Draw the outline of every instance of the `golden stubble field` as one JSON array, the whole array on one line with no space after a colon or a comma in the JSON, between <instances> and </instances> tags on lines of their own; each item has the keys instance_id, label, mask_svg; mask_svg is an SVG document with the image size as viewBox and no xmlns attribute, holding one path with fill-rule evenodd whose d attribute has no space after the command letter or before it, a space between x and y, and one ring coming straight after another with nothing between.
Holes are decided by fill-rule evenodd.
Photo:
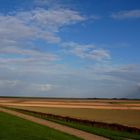
<instances>
[{"instance_id":1,"label":"golden stubble field","mask_svg":"<svg viewBox=\"0 0 140 140\"><path fill-rule=\"evenodd\" d=\"M45 99L29 98L0 98L0 105L8 106L30 110L53 114L67 116L84 119L99 121L103 122L114 123L140 128L140 100L82 100L62 99L49 99L43 98Z\"/></svg>"}]
</instances>

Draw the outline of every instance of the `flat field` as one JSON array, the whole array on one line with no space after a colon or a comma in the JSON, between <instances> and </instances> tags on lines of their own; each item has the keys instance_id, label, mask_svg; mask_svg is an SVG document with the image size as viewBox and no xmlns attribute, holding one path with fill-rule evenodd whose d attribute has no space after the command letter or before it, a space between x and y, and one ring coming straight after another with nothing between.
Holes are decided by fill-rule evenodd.
<instances>
[{"instance_id":1,"label":"flat field","mask_svg":"<svg viewBox=\"0 0 140 140\"><path fill-rule=\"evenodd\" d=\"M115 123L122 124L128 126L136 127L140 128L140 111L136 110L113 110L99 109L95 109L75 108L63 108L45 107L26 107L28 106L22 107L24 106L20 107L16 106L14 107L19 108L29 110L41 112L53 114L65 116L69 116L71 117L84 119L93 120L101 122Z\"/></svg>"},{"instance_id":2,"label":"flat field","mask_svg":"<svg viewBox=\"0 0 140 140\"><path fill-rule=\"evenodd\" d=\"M67 116L84 119L99 121L103 122L114 123L130 126L140 128L140 100L83 100L53 99L34 99L14 98L0 98L0 104L3 105L19 108L25 109L42 112L54 114L59 115Z\"/></svg>"},{"instance_id":3,"label":"flat field","mask_svg":"<svg viewBox=\"0 0 140 140\"><path fill-rule=\"evenodd\" d=\"M7 114L2 112L0 112L0 140L26 140L24 139L29 140L80 140L80 138L75 137L61 132L47 127L45 126L40 125L23 119Z\"/></svg>"}]
</instances>

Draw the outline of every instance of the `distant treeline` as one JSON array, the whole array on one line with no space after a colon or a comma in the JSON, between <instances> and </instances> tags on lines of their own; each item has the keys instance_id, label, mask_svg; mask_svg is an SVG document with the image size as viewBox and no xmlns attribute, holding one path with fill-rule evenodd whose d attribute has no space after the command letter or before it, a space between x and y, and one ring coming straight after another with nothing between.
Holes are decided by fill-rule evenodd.
<instances>
[{"instance_id":1,"label":"distant treeline","mask_svg":"<svg viewBox=\"0 0 140 140\"><path fill-rule=\"evenodd\" d=\"M19 112L33 115L43 118L49 118L53 120L53 119L56 120L62 120L68 122L73 122L82 124L89 125L96 127L104 128L114 130L120 131L124 131L126 132L140 134L140 130L139 128L126 126L119 124L114 123L110 124L112 123L99 122L95 121L87 120L76 118L74 118L66 116L57 115L45 113L33 111L23 109L11 108L8 107L8 108Z\"/></svg>"},{"instance_id":2,"label":"distant treeline","mask_svg":"<svg viewBox=\"0 0 140 140\"><path fill-rule=\"evenodd\" d=\"M12 98L27 99L53 99L68 100L140 100L139 98L95 98L97 97L91 98L79 98L65 97L32 97L28 96L30 97L24 96L0 96L0 98Z\"/></svg>"}]
</instances>

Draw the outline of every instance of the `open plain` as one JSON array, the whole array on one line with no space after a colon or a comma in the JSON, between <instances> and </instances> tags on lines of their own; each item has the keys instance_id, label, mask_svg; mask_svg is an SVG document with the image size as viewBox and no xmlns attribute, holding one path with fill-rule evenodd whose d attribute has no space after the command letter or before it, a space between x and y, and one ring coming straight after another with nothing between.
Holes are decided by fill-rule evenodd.
<instances>
[{"instance_id":1,"label":"open plain","mask_svg":"<svg viewBox=\"0 0 140 140\"><path fill-rule=\"evenodd\" d=\"M115 123L127 126L140 128L140 101L138 100L106 100L108 99L100 100L97 99L95 100L69 99L61 99L33 98L0 98L0 105L13 107L18 108L35 111L46 113L49 113L57 115L67 116L71 117L84 119L96 121L111 123Z\"/></svg>"}]
</instances>

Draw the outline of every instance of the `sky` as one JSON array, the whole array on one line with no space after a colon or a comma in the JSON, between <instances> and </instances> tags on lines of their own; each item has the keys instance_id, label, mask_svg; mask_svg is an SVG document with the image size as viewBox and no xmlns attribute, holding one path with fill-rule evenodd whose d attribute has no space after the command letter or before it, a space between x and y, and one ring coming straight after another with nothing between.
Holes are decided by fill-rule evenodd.
<instances>
[{"instance_id":1,"label":"sky","mask_svg":"<svg viewBox=\"0 0 140 140\"><path fill-rule=\"evenodd\" d=\"M20 96L55 97L86 98L140 98L140 0L58 0L0 0L0 96Z\"/></svg>"}]
</instances>

